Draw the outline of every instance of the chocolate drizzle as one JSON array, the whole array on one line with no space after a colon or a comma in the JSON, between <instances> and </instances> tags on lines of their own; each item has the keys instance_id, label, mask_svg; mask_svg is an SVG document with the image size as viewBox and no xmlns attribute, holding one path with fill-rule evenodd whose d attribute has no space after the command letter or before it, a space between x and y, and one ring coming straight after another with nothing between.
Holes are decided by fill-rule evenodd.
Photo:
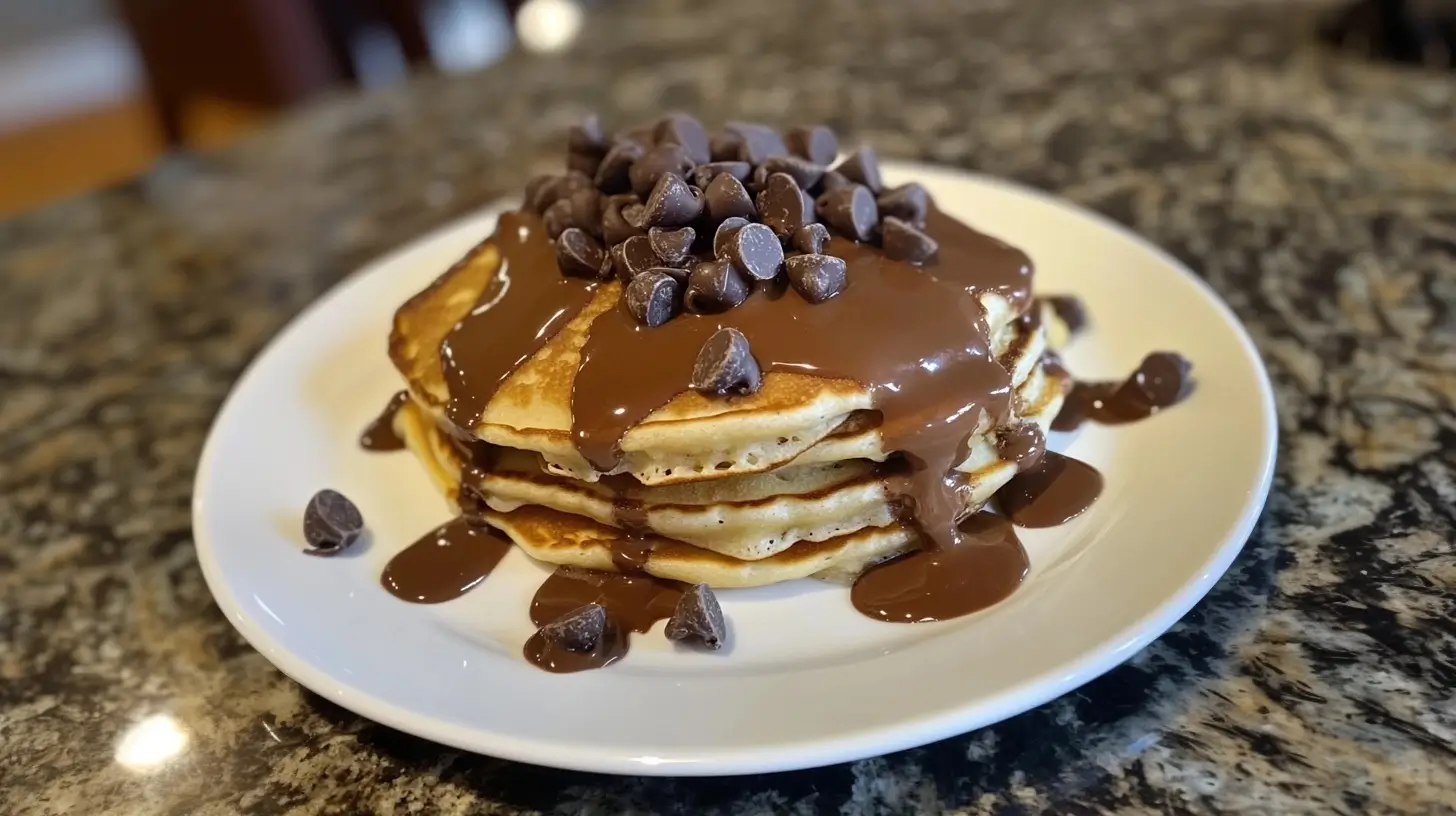
<instances>
[{"instance_id":1,"label":"chocolate drizzle","mask_svg":"<svg viewBox=\"0 0 1456 816\"><path fill-rule=\"evenodd\" d=\"M381 584L394 596L413 603L431 604L440 603L458 598L486 578L513 545L509 539L494 529L463 517L458 517L426 534L391 559L381 575Z\"/></svg>"},{"instance_id":2,"label":"chocolate drizzle","mask_svg":"<svg viewBox=\"0 0 1456 816\"><path fill-rule=\"evenodd\" d=\"M366 450L378 452L396 451L405 448L405 442L398 434L393 425L394 420L399 411L409 400L409 391L401 390L393 396L378 416L366 426L359 438L360 446Z\"/></svg>"},{"instance_id":3,"label":"chocolate drizzle","mask_svg":"<svg viewBox=\"0 0 1456 816\"><path fill-rule=\"evenodd\" d=\"M1122 424L1143 419L1182 400L1192 391L1191 364L1176 352L1155 352L1146 356L1137 370L1124 381L1076 382L1052 425L1053 430L1064 431L1074 430L1088 419L1104 424Z\"/></svg>"},{"instance_id":4,"label":"chocolate drizzle","mask_svg":"<svg viewBox=\"0 0 1456 816\"><path fill-rule=\"evenodd\" d=\"M1036 466L1022 471L997 492L997 500L1002 510L1019 526L1033 528L1057 526L1071 520L1089 508L1101 494L1103 483L1102 475L1090 465L1055 452L1047 452Z\"/></svg>"},{"instance_id":5,"label":"chocolate drizzle","mask_svg":"<svg viewBox=\"0 0 1456 816\"><path fill-rule=\"evenodd\" d=\"M523 651L527 660L544 669L555 672L571 672L604 667L623 657L628 652L630 632L645 633L658 621L667 619L672 615L685 589L682 584L639 574L618 574L559 567L538 589L532 601L530 612L532 622L541 627L588 604L599 603L607 610L607 628L594 649L588 652L573 652L549 642L538 633L528 640Z\"/></svg>"}]
</instances>

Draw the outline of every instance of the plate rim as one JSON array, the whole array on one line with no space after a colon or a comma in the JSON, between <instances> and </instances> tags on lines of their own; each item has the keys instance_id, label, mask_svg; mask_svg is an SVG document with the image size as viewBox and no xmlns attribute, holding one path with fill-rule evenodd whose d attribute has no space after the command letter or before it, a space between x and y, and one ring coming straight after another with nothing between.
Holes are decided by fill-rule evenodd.
<instances>
[{"instance_id":1,"label":"plate rim","mask_svg":"<svg viewBox=\"0 0 1456 816\"><path fill-rule=\"evenodd\" d=\"M216 480L218 431L273 351L317 313L376 270L467 225L498 215L511 201L504 198L462 215L361 265L292 317L250 360L217 410L199 455L191 502L194 543L206 585L224 616L253 648L291 680L364 718L441 745L503 759L574 771L643 776L721 776L799 770L892 753L959 735L1008 719L1063 695L1110 671L1165 633L1197 604L1227 571L1257 526L1270 492L1277 458L1279 430L1272 382L1256 345L1241 321L1215 289L1160 246L1106 216L1054 195L1016 182L956 168L915 162L885 161L886 168L907 174L929 174L988 187L1080 216L1147 251L1195 287L1232 332L1256 373L1265 442L1255 485L1248 491L1237 521L1193 576L1163 601L1102 641L1087 646L1075 657L991 695L978 696L962 705L845 735L799 740L765 749L733 748L725 754L702 752L694 760L623 756L565 743L550 743L467 727L421 713L336 680L304 658L282 647L238 598L223 575L203 522L205 488Z\"/></svg>"}]
</instances>

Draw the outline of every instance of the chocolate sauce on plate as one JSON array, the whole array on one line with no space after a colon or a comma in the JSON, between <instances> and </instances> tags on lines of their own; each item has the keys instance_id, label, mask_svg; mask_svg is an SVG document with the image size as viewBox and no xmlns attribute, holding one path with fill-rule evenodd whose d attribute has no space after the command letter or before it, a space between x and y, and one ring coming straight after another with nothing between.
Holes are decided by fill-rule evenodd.
<instances>
[{"instance_id":1,"label":"chocolate sauce on plate","mask_svg":"<svg viewBox=\"0 0 1456 816\"><path fill-rule=\"evenodd\" d=\"M391 559L381 575L381 584L394 596L413 603L434 604L458 598L485 578L512 547L512 542L503 534L490 527L463 517L458 517L423 536Z\"/></svg>"},{"instance_id":2,"label":"chocolate sauce on plate","mask_svg":"<svg viewBox=\"0 0 1456 816\"><path fill-rule=\"evenodd\" d=\"M1102 475L1090 465L1055 452L1046 452L1037 465L1021 472L997 492L996 496L1001 509L1019 526L1031 528L1051 527L1065 523L1088 509L1101 494L1103 483Z\"/></svg>"},{"instance_id":3,"label":"chocolate sauce on plate","mask_svg":"<svg viewBox=\"0 0 1456 816\"><path fill-rule=\"evenodd\" d=\"M382 411L362 432L359 439L360 446L367 450L378 452L396 451L405 448L405 442L398 434L393 425L394 420L399 411L409 400L409 391L401 390L393 396Z\"/></svg>"},{"instance_id":4,"label":"chocolate sauce on plate","mask_svg":"<svg viewBox=\"0 0 1456 816\"><path fill-rule=\"evenodd\" d=\"M629 646L629 632L645 633L657 622L671 616L685 588L682 584L642 574L610 573L559 567L538 589L532 601L530 612L533 623L539 628L590 603L600 603L607 611L607 630L591 652L573 652L550 642L537 633L526 643L523 654L535 665L553 672L571 672L604 667L625 656Z\"/></svg>"},{"instance_id":5,"label":"chocolate sauce on plate","mask_svg":"<svg viewBox=\"0 0 1456 816\"><path fill-rule=\"evenodd\" d=\"M945 620L973 613L1003 600L1017 588L1028 568L1028 560L1011 524L1004 518L988 513L977 513L960 524L961 544L951 549L923 549L911 552L870 568L857 579L851 590L851 600L857 610L873 619L897 623L915 623Z\"/></svg>"},{"instance_id":6,"label":"chocolate sauce on plate","mask_svg":"<svg viewBox=\"0 0 1456 816\"><path fill-rule=\"evenodd\" d=\"M1076 382L1051 426L1055 431L1072 431L1088 419L1103 424L1123 424L1145 418L1184 399L1192 390L1191 366L1185 358L1174 352L1155 352L1146 356L1138 369L1124 381Z\"/></svg>"}]
</instances>

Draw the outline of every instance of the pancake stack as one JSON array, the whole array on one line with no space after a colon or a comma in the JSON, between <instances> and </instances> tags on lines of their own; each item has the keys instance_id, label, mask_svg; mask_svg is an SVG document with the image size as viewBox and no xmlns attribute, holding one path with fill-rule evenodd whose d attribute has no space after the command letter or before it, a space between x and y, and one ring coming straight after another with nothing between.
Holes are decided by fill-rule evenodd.
<instances>
[{"instance_id":1,"label":"pancake stack","mask_svg":"<svg viewBox=\"0 0 1456 816\"><path fill-rule=\"evenodd\" d=\"M850 583L868 567L913 549L954 544L957 523L981 509L1018 471L1035 463L1069 385L1047 342L1068 329L1056 310L1031 297L1032 265L1021 252L943 215L920 186L885 187L872 152L864 147L838 162L835 136L822 126L781 135L761 125L733 124L711 139L690 117L672 116L608 139L592 121L570 135L567 174L532 181L523 208L503 215L495 233L396 312L390 355L408 386L393 427L458 512L481 517L540 562L606 571L632 571L712 587L752 587L807 577Z\"/></svg>"}]
</instances>

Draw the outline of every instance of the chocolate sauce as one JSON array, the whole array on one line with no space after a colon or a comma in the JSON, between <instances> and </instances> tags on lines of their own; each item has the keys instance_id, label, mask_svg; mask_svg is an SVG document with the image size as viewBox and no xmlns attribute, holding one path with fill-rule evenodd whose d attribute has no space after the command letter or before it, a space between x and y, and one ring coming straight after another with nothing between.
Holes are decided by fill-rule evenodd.
<instances>
[{"instance_id":1,"label":"chocolate sauce","mask_svg":"<svg viewBox=\"0 0 1456 816\"><path fill-rule=\"evenodd\" d=\"M539 217L525 212L509 212L502 215L491 243L500 254L500 266L470 312L458 322L441 344L441 359L450 397L446 412L451 423L467 431L474 426L504 380L543 346L589 302L598 283L561 274L555 250Z\"/></svg>"},{"instance_id":2,"label":"chocolate sauce","mask_svg":"<svg viewBox=\"0 0 1456 816\"><path fill-rule=\"evenodd\" d=\"M922 268L887 259L880 249L835 237L827 251L847 261L849 286L840 296L812 305L795 293L757 293L737 308L719 315L686 314L653 329L640 324L619 304L596 318L584 348L573 392L573 432L579 452L601 471L615 467L619 442L627 431L686 388L700 347L719 328L736 327L750 339L752 351L763 371L800 373L857 380L870 388L888 450L902 451L915 468L906 497L918 525L931 542L942 547L955 544L955 519L964 511L946 477L984 410L996 424L1008 415L1010 376L990 353L983 311L974 293L989 290L1007 297L1018 310L1028 306L1031 264L1024 254L932 209L926 229L940 242L939 257Z\"/></svg>"},{"instance_id":3,"label":"chocolate sauce","mask_svg":"<svg viewBox=\"0 0 1456 816\"><path fill-rule=\"evenodd\" d=\"M1104 479L1094 467L1049 450L1036 466L1022 471L996 493L999 506L1015 524L1023 527L1036 528L1057 526L1075 518L1091 506L1101 494Z\"/></svg>"},{"instance_id":4,"label":"chocolate sauce","mask_svg":"<svg viewBox=\"0 0 1456 816\"><path fill-rule=\"evenodd\" d=\"M461 596L485 578L513 546L508 538L492 528L462 517L458 517L423 536L391 559L381 575L381 584L394 596L413 603L432 604L448 601Z\"/></svg>"},{"instance_id":5,"label":"chocolate sauce","mask_svg":"<svg viewBox=\"0 0 1456 816\"><path fill-rule=\"evenodd\" d=\"M364 429L359 438L360 446L366 450L378 452L396 451L405 448L405 442L398 434L393 425L394 420L399 411L409 400L409 393L405 390L401 390L393 396L379 415Z\"/></svg>"},{"instance_id":6,"label":"chocolate sauce","mask_svg":"<svg viewBox=\"0 0 1456 816\"><path fill-rule=\"evenodd\" d=\"M1072 295L1048 295L1038 297L1037 301L1051 307L1053 311L1057 316L1067 327L1069 334L1074 335L1078 334L1086 327L1087 319L1085 308L1080 299Z\"/></svg>"},{"instance_id":7,"label":"chocolate sauce","mask_svg":"<svg viewBox=\"0 0 1456 816\"><path fill-rule=\"evenodd\" d=\"M608 621L607 629L597 647L590 652L573 652L549 643L538 634L529 639L523 650L525 657L535 665L553 672L569 672L605 667L627 654L630 632L645 633L657 622L671 616L686 587L680 584L641 574L618 574L559 567L538 589L532 601L530 613L533 624L541 627L590 603L598 603L607 609Z\"/></svg>"},{"instance_id":8,"label":"chocolate sauce","mask_svg":"<svg viewBox=\"0 0 1456 816\"><path fill-rule=\"evenodd\" d=\"M1102 424L1122 424L1143 419L1182 400L1192 391L1191 364L1176 352L1155 352L1145 357L1138 369L1123 382L1076 382L1052 425L1052 430L1065 431L1073 430L1089 419Z\"/></svg>"},{"instance_id":9,"label":"chocolate sauce","mask_svg":"<svg viewBox=\"0 0 1456 816\"><path fill-rule=\"evenodd\" d=\"M1042 459L1046 451L1045 444L1045 435L1036 423L1027 421L1001 431L997 441L998 455L1002 460L1015 463L1019 472L1035 467Z\"/></svg>"},{"instance_id":10,"label":"chocolate sauce","mask_svg":"<svg viewBox=\"0 0 1456 816\"><path fill-rule=\"evenodd\" d=\"M953 549L924 549L911 552L870 568L857 579L851 590L851 600L857 610L873 619L895 623L915 623L945 620L966 615L988 607L1008 597L1017 587L1027 572L1029 561L1011 525L1005 518L987 513L977 513L960 524L961 544Z\"/></svg>"}]
</instances>

